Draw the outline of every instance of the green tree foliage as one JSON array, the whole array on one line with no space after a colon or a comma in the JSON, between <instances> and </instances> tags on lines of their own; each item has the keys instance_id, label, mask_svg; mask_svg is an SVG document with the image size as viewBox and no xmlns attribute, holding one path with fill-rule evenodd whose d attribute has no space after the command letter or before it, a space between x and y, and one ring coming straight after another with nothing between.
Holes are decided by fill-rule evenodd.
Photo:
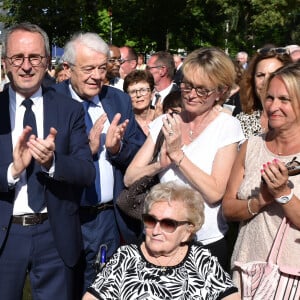
<instances>
[{"instance_id":1,"label":"green tree foliage","mask_svg":"<svg viewBox=\"0 0 300 300\"><path fill-rule=\"evenodd\" d=\"M119 46L126 44L135 47L138 51L147 52L167 49L172 51L182 47L188 51L202 46L213 45L228 49L233 56L239 50L253 51L266 43L273 43L279 46L289 44L300 43L300 0L294 0L142 0L100 0L96 1L84 0L3 0L2 6L8 13L0 18L7 26L22 21L29 21L38 24L47 31L52 42L62 46L72 33L80 30L97 32L107 41Z\"/></svg>"},{"instance_id":2,"label":"green tree foliage","mask_svg":"<svg viewBox=\"0 0 300 300\"><path fill-rule=\"evenodd\" d=\"M2 6L7 12L7 14L1 17L1 21L5 23L6 27L19 22L24 22L26 21L38 24L48 33L50 41L58 45L62 46L67 38L68 39L73 32L79 30L81 26L81 22L80 15L85 1L77 0L68 1L64 0L60 1L52 0L48 1L40 0L4 0Z\"/></svg>"}]
</instances>

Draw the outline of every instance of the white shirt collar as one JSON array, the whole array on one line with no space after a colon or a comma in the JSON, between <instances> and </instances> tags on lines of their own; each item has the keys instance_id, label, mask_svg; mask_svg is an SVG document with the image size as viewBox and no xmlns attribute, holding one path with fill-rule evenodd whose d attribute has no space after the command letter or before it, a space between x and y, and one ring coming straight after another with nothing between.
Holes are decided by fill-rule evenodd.
<instances>
[{"instance_id":1,"label":"white shirt collar","mask_svg":"<svg viewBox=\"0 0 300 300\"><path fill-rule=\"evenodd\" d=\"M81 98L79 96L74 90L70 82L69 84L69 89L71 93L71 97L79 102L83 102L84 100ZM93 98L88 101L90 101L96 106L101 106L101 105L98 94L93 97Z\"/></svg>"},{"instance_id":2,"label":"white shirt collar","mask_svg":"<svg viewBox=\"0 0 300 300\"><path fill-rule=\"evenodd\" d=\"M159 93L162 100L169 94L173 86L173 83L171 83L168 87L163 90L158 92ZM155 94L157 92L156 90Z\"/></svg>"},{"instance_id":3,"label":"white shirt collar","mask_svg":"<svg viewBox=\"0 0 300 300\"><path fill-rule=\"evenodd\" d=\"M24 96L13 90L11 86L9 86L9 95L10 99L16 99L16 105L17 107L21 106L23 101L25 98ZM30 96L30 98L37 107L41 105L42 105L42 88L40 87L34 94Z\"/></svg>"}]
</instances>

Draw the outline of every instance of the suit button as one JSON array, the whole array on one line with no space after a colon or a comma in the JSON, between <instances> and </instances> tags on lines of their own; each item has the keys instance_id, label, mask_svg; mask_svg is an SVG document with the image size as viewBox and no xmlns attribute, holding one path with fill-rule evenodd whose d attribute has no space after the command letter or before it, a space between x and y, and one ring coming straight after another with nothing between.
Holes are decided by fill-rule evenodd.
<instances>
[{"instance_id":1,"label":"suit button","mask_svg":"<svg viewBox=\"0 0 300 300\"><path fill-rule=\"evenodd\" d=\"M7 231L8 229L8 227L4 226L2 227L2 231Z\"/></svg>"}]
</instances>

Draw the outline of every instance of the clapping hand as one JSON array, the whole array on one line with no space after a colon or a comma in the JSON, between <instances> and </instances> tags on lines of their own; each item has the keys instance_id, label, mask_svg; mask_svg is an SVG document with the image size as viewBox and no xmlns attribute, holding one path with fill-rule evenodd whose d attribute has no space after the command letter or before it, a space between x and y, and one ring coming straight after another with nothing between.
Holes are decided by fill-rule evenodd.
<instances>
[{"instance_id":1,"label":"clapping hand","mask_svg":"<svg viewBox=\"0 0 300 300\"><path fill-rule=\"evenodd\" d=\"M93 155L97 153L98 153L100 146L100 137L105 123L107 119L107 115L104 113L98 118L91 129L89 133L89 143L91 151Z\"/></svg>"},{"instance_id":2,"label":"clapping hand","mask_svg":"<svg viewBox=\"0 0 300 300\"><path fill-rule=\"evenodd\" d=\"M54 153L55 149L55 139L57 134L57 130L55 128L51 127L48 136L44 139L39 138L33 135L31 135L27 143L27 145L32 156L38 163L46 169L49 170L53 162Z\"/></svg>"},{"instance_id":3,"label":"clapping hand","mask_svg":"<svg viewBox=\"0 0 300 300\"><path fill-rule=\"evenodd\" d=\"M114 117L108 129L106 136L106 141L105 145L107 150L113 155L116 155L119 151L121 146L121 142L125 133L126 128L129 122L128 118L122 123L118 125L119 122L121 118L121 114L117 113Z\"/></svg>"}]
</instances>

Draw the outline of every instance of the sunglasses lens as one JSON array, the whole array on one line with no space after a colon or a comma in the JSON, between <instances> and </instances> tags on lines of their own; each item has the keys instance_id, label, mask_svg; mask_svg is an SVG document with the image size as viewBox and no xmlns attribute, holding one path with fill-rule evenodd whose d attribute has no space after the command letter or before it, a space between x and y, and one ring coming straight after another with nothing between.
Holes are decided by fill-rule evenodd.
<instances>
[{"instance_id":1,"label":"sunglasses lens","mask_svg":"<svg viewBox=\"0 0 300 300\"><path fill-rule=\"evenodd\" d=\"M278 47L280 48L275 48L275 52L279 54L283 54L288 53L287 49L283 47Z\"/></svg>"},{"instance_id":2,"label":"sunglasses lens","mask_svg":"<svg viewBox=\"0 0 300 300\"><path fill-rule=\"evenodd\" d=\"M163 219L159 221L155 219L153 216L147 214L143 214L142 219L143 217L143 222L146 228L154 228L158 222L160 223L160 226L162 230L169 233L173 233L176 229L178 226L176 221L171 219Z\"/></svg>"},{"instance_id":3,"label":"sunglasses lens","mask_svg":"<svg viewBox=\"0 0 300 300\"><path fill-rule=\"evenodd\" d=\"M160 221L160 225L163 231L170 233L174 232L176 230L177 226L176 222L174 220L170 219L163 219Z\"/></svg>"},{"instance_id":4,"label":"sunglasses lens","mask_svg":"<svg viewBox=\"0 0 300 300\"><path fill-rule=\"evenodd\" d=\"M145 227L150 228L154 228L157 222L155 218L150 215L145 214L141 217L143 217L143 220Z\"/></svg>"},{"instance_id":5,"label":"sunglasses lens","mask_svg":"<svg viewBox=\"0 0 300 300\"><path fill-rule=\"evenodd\" d=\"M284 55L282 54L287 54L289 53L287 48L283 47L280 47L276 48L264 48L258 49L258 53L264 56L265 55L270 55L279 54Z\"/></svg>"}]
</instances>

